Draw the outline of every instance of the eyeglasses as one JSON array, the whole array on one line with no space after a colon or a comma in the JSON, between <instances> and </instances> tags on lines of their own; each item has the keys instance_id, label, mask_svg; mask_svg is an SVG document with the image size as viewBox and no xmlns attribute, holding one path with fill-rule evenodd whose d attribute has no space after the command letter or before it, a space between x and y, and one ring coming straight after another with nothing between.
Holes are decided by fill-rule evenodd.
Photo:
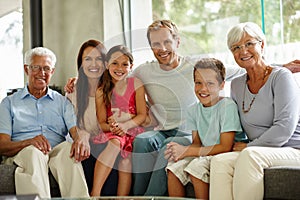
<instances>
[{"instance_id":1,"label":"eyeglasses","mask_svg":"<svg viewBox=\"0 0 300 200\"><path fill-rule=\"evenodd\" d=\"M256 44L262 42L260 41L250 41L248 42L243 45L235 46L233 46L229 49L234 53L239 52L244 47L247 49L251 49L255 47Z\"/></svg>"},{"instance_id":2,"label":"eyeglasses","mask_svg":"<svg viewBox=\"0 0 300 200\"><path fill-rule=\"evenodd\" d=\"M46 73L50 73L54 68L49 66L45 66L33 65L29 65L28 68L32 70L34 72L38 72L42 70Z\"/></svg>"}]
</instances>

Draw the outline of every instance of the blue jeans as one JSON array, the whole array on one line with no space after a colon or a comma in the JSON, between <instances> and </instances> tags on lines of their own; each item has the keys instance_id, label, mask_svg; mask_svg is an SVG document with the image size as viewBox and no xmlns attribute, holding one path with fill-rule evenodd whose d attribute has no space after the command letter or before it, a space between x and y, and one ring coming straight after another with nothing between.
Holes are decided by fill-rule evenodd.
<instances>
[{"instance_id":1,"label":"blue jeans","mask_svg":"<svg viewBox=\"0 0 300 200\"><path fill-rule=\"evenodd\" d=\"M133 153L132 157L133 169L133 194L139 196L143 195L148 196L164 196L168 195L167 186L167 175L165 171L165 168L167 164L167 161L164 157L164 152L166 148L166 144L172 141L176 142L183 145L190 145L191 141L187 138L181 136L187 134L176 129L166 131L149 131L141 134L136 137L133 144Z\"/></svg>"}]
</instances>

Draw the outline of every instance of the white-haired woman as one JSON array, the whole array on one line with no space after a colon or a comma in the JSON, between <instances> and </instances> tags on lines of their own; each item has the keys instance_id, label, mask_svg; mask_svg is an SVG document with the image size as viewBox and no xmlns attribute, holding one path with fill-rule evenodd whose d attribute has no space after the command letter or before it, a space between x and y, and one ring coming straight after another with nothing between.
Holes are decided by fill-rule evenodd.
<instances>
[{"instance_id":1,"label":"white-haired woman","mask_svg":"<svg viewBox=\"0 0 300 200\"><path fill-rule=\"evenodd\" d=\"M233 80L231 86L231 96L238 105L241 123L243 128L249 139L249 143L243 143L239 142L234 144L232 152L221 154L214 157L211 162L211 170L210 195L211 199L233 199L237 200L258 199L263 199L264 190L263 185L264 168L275 166L287 166L300 165L300 125L299 121L300 111L300 90L295 81L290 71L285 68L272 66L265 61L263 55L266 44L265 34L257 24L250 22L238 24L231 29L227 36L227 44L232 53L237 64L246 70L245 74Z\"/></svg>"}]
</instances>

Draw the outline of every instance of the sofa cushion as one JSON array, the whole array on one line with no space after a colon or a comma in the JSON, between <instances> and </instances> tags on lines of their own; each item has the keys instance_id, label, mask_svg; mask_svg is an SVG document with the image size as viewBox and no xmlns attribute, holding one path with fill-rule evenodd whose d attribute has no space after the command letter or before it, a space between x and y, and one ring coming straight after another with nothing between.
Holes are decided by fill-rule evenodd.
<instances>
[{"instance_id":1,"label":"sofa cushion","mask_svg":"<svg viewBox=\"0 0 300 200\"><path fill-rule=\"evenodd\" d=\"M264 170L264 199L267 200L285 199L294 200L299 200L300 198L300 166L298 167L292 166L294 167L274 167L268 168ZM186 189L186 196L192 198L194 197L194 191L192 183L188 183L185 189Z\"/></svg>"},{"instance_id":2,"label":"sofa cushion","mask_svg":"<svg viewBox=\"0 0 300 200\"><path fill-rule=\"evenodd\" d=\"M264 170L264 199L269 199L267 200L276 199L300 199L300 166L294 166L288 167L284 166L286 167L274 167L268 168Z\"/></svg>"},{"instance_id":3,"label":"sofa cushion","mask_svg":"<svg viewBox=\"0 0 300 200\"><path fill-rule=\"evenodd\" d=\"M15 184L14 173L17 166L16 165L12 165L0 164L0 195L13 195L16 193L15 190ZM50 189L52 198L53 197L61 197L59 187L55 179L51 173L49 171Z\"/></svg>"},{"instance_id":4,"label":"sofa cushion","mask_svg":"<svg viewBox=\"0 0 300 200\"><path fill-rule=\"evenodd\" d=\"M0 195L15 194L15 187L14 178L14 174L16 167L16 165L7 165L1 164L0 167Z\"/></svg>"},{"instance_id":5,"label":"sofa cushion","mask_svg":"<svg viewBox=\"0 0 300 200\"><path fill-rule=\"evenodd\" d=\"M185 188L186 196L186 197L190 198L194 198L195 197L194 188L192 184L192 183L189 182L186 186Z\"/></svg>"}]
</instances>

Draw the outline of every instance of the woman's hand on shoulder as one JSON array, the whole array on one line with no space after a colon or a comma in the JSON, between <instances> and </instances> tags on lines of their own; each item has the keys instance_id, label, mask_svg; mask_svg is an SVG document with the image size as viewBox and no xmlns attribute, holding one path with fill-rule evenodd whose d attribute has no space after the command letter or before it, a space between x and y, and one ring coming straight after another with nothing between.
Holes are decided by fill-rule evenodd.
<instances>
[{"instance_id":1,"label":"woman's hand on shoulder","mask_svg":"<svg viewBox=\"0 0 300 200\"><path fill-rule=\"evenodd\" d=\"M69 78L65 86L64 87L64 91L67 93L73 93L74 91L75 86L77 79L77 77L72 77L74 78Z\"/></svg>"},{"instance_id":2,"label":"woman's hand on shoulder","mask_svg":"<svg viewBox=\"0 0 300 200\"><path fill-rule=\"evenodd\" d=\"M296 59L297 60L294 60L288 63L284 64L283 63L283 67L285 67L291 71L293 73L295 73L300 72L300 60Z\"/></svg>"}]
</instances>

